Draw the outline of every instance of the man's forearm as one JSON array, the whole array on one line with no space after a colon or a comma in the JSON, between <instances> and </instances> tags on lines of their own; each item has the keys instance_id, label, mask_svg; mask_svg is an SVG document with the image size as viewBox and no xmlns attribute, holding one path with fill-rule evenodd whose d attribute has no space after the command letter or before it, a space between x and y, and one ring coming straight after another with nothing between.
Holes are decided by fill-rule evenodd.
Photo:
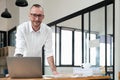
<instances>
[{"instance_id":1,"label":"man's forearm","mask_svg":"<svg viewBox=\"0 0 120 80\"><path fill-rule=\"evenodd\" d=\"M56 67L54 63L54 59L53 56L51 56L47 58L49 64L52 71L52 72L56 71Z\"/></svg>"}]
</instances>

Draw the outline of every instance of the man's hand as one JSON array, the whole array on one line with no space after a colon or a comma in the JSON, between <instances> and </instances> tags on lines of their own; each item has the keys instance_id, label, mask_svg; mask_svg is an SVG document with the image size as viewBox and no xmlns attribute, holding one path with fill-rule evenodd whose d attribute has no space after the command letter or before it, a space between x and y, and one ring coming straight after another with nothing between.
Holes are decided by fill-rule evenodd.
<instances>
[{"instance_id":1,"label":"man's hand","mask_svg":"<svg viewBox=\"0 0 120 80\"><path fill-rule=\"evenodd\" d=\"M56 69L56 67L54 63L54 59L53 56L51 56L47 58L48 62L53 74L55 75L59 74L58 73Z\"/></svg>"},{"instance_id":2,"label":"man's hand","mask_svg":"<svg viewBox=\"0 0 120 80\"><path fill-rule=\"evenodd\" d=\"M52 71L53 75L57 75L60 74L56 71Z\"/></svg>"}]
</instances>

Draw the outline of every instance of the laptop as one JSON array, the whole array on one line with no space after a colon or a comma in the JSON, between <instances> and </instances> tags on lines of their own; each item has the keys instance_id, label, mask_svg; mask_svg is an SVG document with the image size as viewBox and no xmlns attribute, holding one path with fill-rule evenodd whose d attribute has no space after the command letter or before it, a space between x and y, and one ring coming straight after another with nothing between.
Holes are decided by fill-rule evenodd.
<instances>
[{"instance_id":1,"label":"laptop","mask_svg":"<svg viewBox=\"0 0 120 80\"><path fill-rule=\"evenodd\" d=\"M41 78L42 76L42 66L41 57L7 57L7 61L8 73L11 78Z\"/></svg>"}]
</instances>

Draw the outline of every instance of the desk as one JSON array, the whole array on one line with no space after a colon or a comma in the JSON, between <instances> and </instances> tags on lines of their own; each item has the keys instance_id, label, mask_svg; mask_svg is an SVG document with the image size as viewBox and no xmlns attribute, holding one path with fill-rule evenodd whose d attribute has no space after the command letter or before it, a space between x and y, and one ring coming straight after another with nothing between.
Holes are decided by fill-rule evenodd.
<instances>
[{"instance_id":1,"label":"desk","mask_svg":"<svg viewBox=\"0 0 120 80\"><path fill-rule=\"evenodd\" d=\"M86 77L72 78L50 78L52 79L48 78L50 79L37 78L23 79L18 79L4 78L0 78L0 80L109 80L110 78L110 76L88 76L90 77Z\"/></svg>"}]
</instances>

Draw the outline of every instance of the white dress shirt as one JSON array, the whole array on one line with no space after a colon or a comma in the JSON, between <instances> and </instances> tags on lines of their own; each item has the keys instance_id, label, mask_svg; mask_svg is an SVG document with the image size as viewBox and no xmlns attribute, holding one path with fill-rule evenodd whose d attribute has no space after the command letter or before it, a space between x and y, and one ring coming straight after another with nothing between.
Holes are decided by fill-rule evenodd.
<instances>
[{"instance_id":1,"label":"white dress shirt","mask_svg":"<svg viewBox=\"0 0 120 80\"><path fill-rule=\"evenodd\" d=\"M45 57L46 55L46 57L53 56L52 45L52 32L51 28L46 25L47 24L41 23L40 30L36 32L32 29L31 22L32 21L27 21L29 22L25 22L20 25L17 27L16 40L16 47L14 56L17 54L21 54L25 57L41 57L42 55L42 48L44 44Z\"/></svg>"}]
</instances>

